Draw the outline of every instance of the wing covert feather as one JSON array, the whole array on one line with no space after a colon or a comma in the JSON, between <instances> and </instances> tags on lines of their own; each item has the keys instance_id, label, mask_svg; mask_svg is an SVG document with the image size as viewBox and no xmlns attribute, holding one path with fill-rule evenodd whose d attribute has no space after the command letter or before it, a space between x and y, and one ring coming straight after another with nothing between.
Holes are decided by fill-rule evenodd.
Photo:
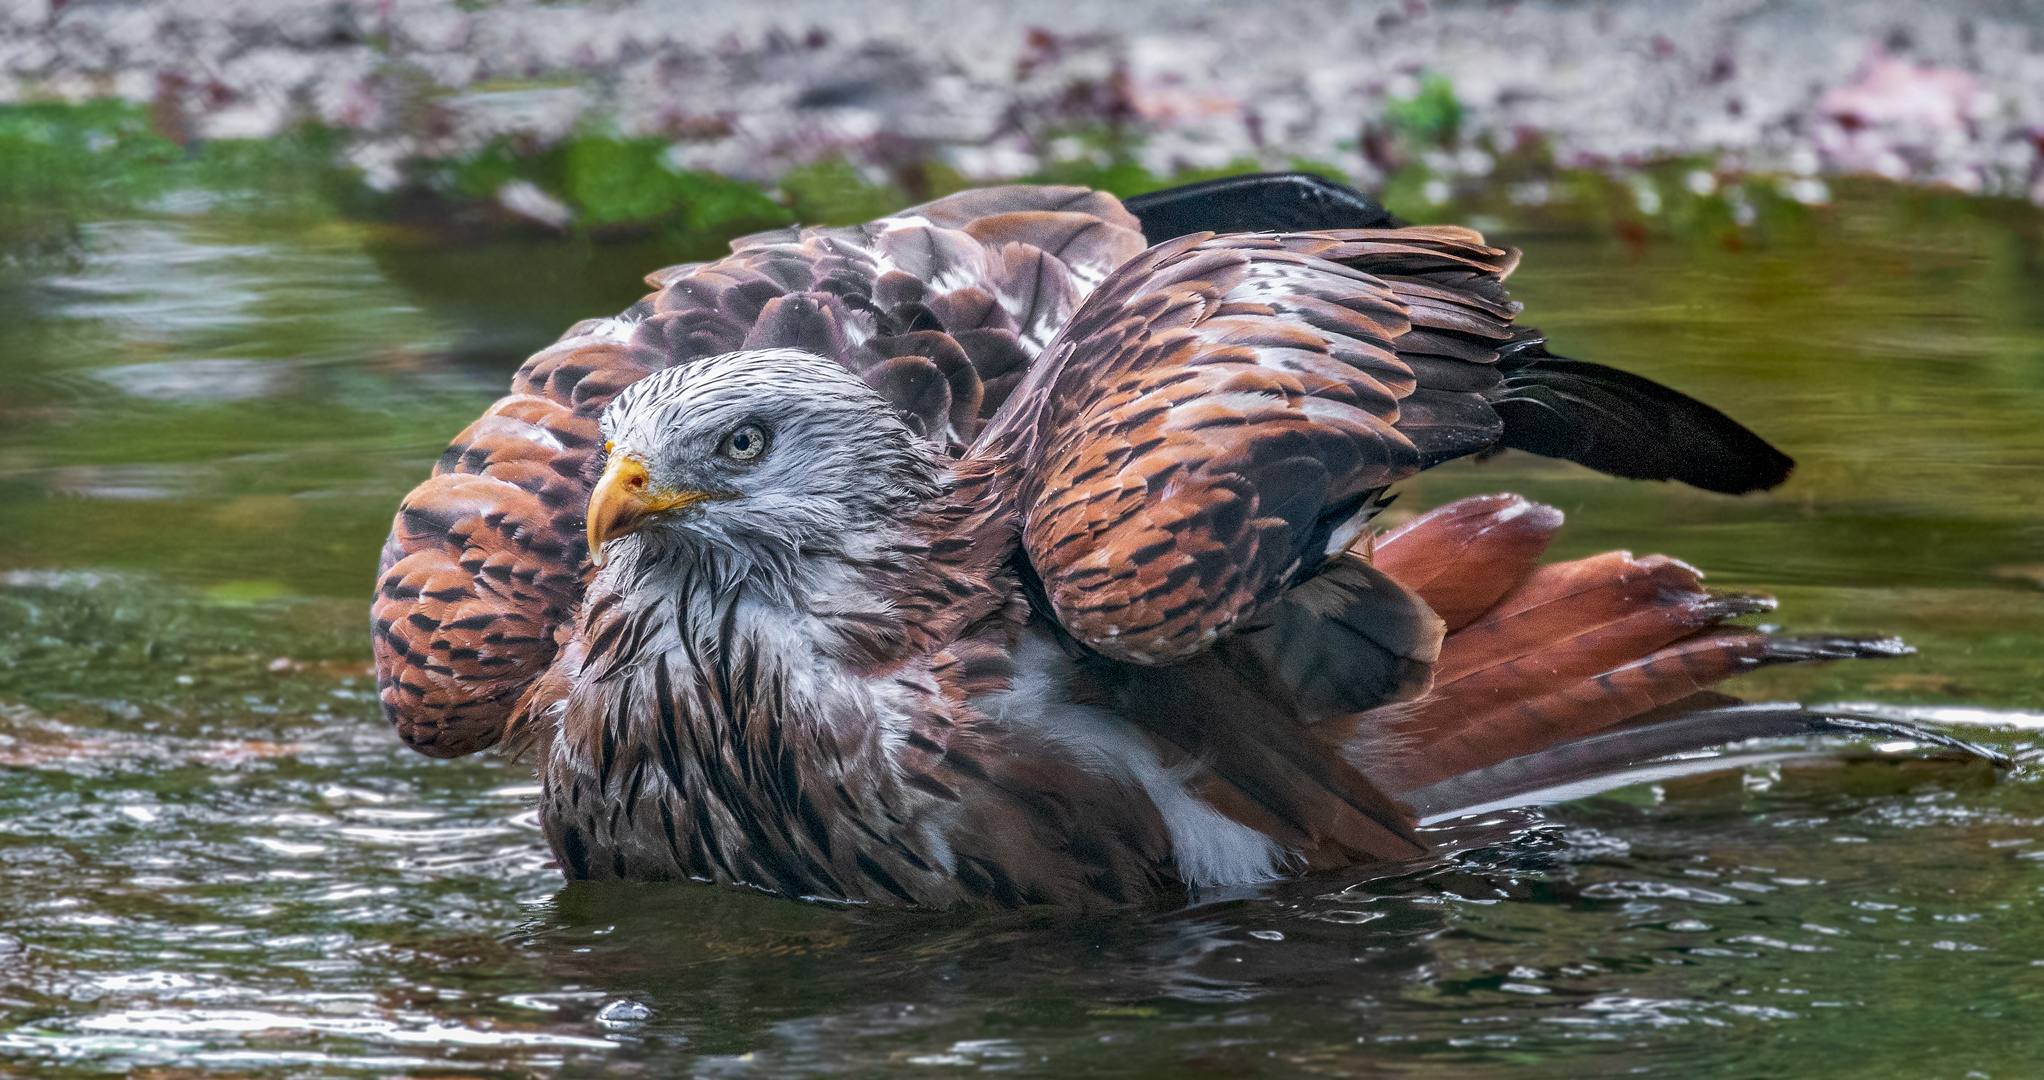
<instances>
[{"instance_id":1,"label":"wing covert feather","mask_svg":"<svg viewBox=\"0 0 2044 1080\"><path fill-rule=\"evenodd\" d=\"M1516 258L1465 229L1437 228L1278 235L1186 236L1156 246L1112 274L1085 300L976 450L1008 461L1024 516L1024 545L1055 618L1080 642L1117 660L1166 664L1201 651L1341 552L1384 488L1428 465L1496 441L1497 417L1474 392L1426 389L1402 353L1404 337L1421 327L1431 380L1479 385L1510 331L1511 305L1497 284Z\"/></svg>"},{"instance_id":2,"label":"wing covert feather","mask_svg":"<svg viewBox=\"0 0 2044 1080\"><path fill-rule=\"evenodd\" d=\"M599 437L595 417L611 394L649 370L626 351L585 341L543 351L521 369L513 384L525 392L504 397L452 442L427 481L405 497L383 553L372 611L373 643L382 707L408 745L432 756L458 756L493 745L525 684L545 670L581 599L588 567L582 524Z\"/></svg>"}]
</instances>

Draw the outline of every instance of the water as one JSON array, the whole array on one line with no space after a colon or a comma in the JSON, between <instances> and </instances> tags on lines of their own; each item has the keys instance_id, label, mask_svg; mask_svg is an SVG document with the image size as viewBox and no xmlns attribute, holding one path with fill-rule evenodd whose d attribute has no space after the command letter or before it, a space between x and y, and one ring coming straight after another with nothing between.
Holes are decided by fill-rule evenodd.
<instances>
[{"instance_id":1,"label":"water","mask_svg":"<svg viewBox=\"0 0 2044 1080\"><path fill-rule=\"evenodd\" d=\"M494 757L435 763L402 750L372 709L364 600L393 505L528 350L577 317L622 307L662 250L531 243L445 248L418 234L303 213L266 216L190 201L184 212L88 225L79 264L0 295L0 1072L250 1075L1242 1075L1959 1077L2028 1075L2044 1044L2044 793L2030 764L2009 775L1889 748L1831 744L1539 813L1502 814L1433 830L1442 852L1426 862L1204 897L1192 907L1081 917L1053 911L927 914L811 906L716 887L562 887L534 828L530 772ZM2033 211L1870 189L1734 251L1711 237L1624 245L1586 229L1508 232L1528 255L1512 286L1563 352L1621 363L1722 404L1801 459L1799 474L1775 495L1737 499L1617 481L1521 455L1446 468L1409 486L1401 512L1477 491L1516 489L1570 513L1560 555L1618 546L1684 556L1722 584L1777 593L1787 627L1902 632L1923 650L1910 661L1769 672L1742 684L1750 696L1858 702L1947 724L2034 762L2044 724L2044 224Z\"/></svg>"}]
</instances>

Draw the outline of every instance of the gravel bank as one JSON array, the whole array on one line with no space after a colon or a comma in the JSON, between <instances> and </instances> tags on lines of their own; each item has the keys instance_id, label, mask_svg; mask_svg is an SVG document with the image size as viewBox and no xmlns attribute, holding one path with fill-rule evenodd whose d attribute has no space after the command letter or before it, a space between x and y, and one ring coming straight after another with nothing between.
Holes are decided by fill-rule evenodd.
<instances>
[{"instance_id":1,"label":"gravel bank","mask_svg":"<svg viewBox=\"0 0 2044 1080\"><path fill-rule=\"evenodd\" d=\"M973 179L1026 175L1060 159L1100 152L1086 132L1120 131L1142 164L1158 175L1249 160L1280 167L1300 159L1332 165L1367 186L1403 163L1383 135L1399 101L1419 97L1425 72L1444 77L1461 109L1455 130L1421 155L1435 175L1482 176L1500 152L1543 139L1561 166L1609 167L1682 155L1712 155L1720 171L1801 175L1860 172L2044 201L2044 6L1992 0L1813 2L1802 0L1466 3L1413 0L1279 0L1227 4L1197 0L1052 0L994 8L909 0L821 0L559 3L428 0L0 0L0 100L77 100L110 95L154 103L160 129L186 137L262 137L309 119L346 131L349 155L379 187L403 184L408 161L458 157L505 135L544 143L588 126L673 140L672 165L767 181L804 162L840 156L878 175L911 160L942 161Z\"/></svg>"}]
</instances>

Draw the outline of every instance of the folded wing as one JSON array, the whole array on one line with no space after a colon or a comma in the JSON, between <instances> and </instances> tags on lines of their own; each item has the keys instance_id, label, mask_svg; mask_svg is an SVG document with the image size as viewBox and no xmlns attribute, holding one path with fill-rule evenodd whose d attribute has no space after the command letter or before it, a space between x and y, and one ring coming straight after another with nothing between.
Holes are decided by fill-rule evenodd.
<instances>
[{"instance_id":1,"label":"folded wing","mask_svg":"<svg viewBox=\"0 0 2044 1080\"><path fill-rule=\"evenodd\" d=\"M1087 300L974 452L1003 457L1024 515L1024 545L1049 609L1066 632L1104 656L1142 664L1174 663L1204 650L1290 589L1322 572L1358 535L1385 487L1427 466L1492 444L1501 424L1479 392L1496 382L1497 345L1509 339L1512 308L1499 283L1516 258L1463 228L1424 228L1283 235L1190 236L1158 245L1115 273Z\"/></svg>"}]
</instances>

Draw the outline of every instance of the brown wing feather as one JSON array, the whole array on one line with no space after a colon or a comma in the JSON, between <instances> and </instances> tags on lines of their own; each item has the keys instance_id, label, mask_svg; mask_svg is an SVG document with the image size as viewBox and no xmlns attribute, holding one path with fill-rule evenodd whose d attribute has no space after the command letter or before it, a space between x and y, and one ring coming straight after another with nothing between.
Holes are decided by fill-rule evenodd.
<instances>
[{"instance_id":1,"label":"brown wing feather","mask_svg":"<svg viewBox=\"0 0 2044 1080\"><path fill-rule=\"evenodd\" d=\"M1147 247L1139 221L1108 193L1077 186L1012 185L961 192L903 212L898 217L920 217L940 227L962 231L991 243L1019 242L1041 249L1070 265L1084 286L1091 286Z\"/></svg>"},{"instance_id":2,"label":"brown wing feather","mask_svg":"<svg viewBox=\"0 0 2044 1080\"><path fill-rule=\"evenodd\" d=\"M1166 668L1095 659L1087 669L1100 697L1123 716L1177 751L1176 766L1187 769L1204 797L1221 812L1276 839L1315 868L1372 859L1402 859L1424 853L1408 809L1390 797L1300 719L1292 707L1261 680L1249 676L1218 651Z\"/></svg>"},{"instance_id":3,"label":"brown wing feather","mask_svg":"<svg viewBox=\"0 0 2044 1080\"><path fill-rule=\"evenodd\" d=\"M453 441L428 480L405 497L384 550L372 610L373 645L382 707L408 745L432 756L456 756L494 745L526 684L545 669L575 615L589 570L582 522L600 438L594 417L619 389L652 370L641 358L613 342L578 338L543 351L523 365L513 381L514 389Z\"/></svg>"},{"instance_id":4,"label":"brown wing feather","mask_svg":"<svg viewBox=\"0 0 2044 1080\"><path fill-rule=\"evenodd\" d=\"M778 231L734 240L730 258L650 276L662 289L644 302L649 314L635 331L634 342L672 363L744 349L798 348L836 359L888 398L919 433L960 452L1096 281L1143 248L1140 230L1113 197L1083 189L1015 186L962 193L863 226Z\"/></svg>"},{"instance_id":5,"label":"brown wing feather","mask_svg":"<svg viewBox=\"0 0 2044 1080\"><path fill-rule=\"evenodd\" d=\"M571 630L589 575L582 520L601 442L594 421L616 392L655 369L744 348L797 347L831 357L868 378L918 431L961 452L1027 371L1037 352L1097 280L1144 247L1137 224L1111 196L1081 188L1009 187L962 193L864 227L786 231L739 239L725 260L672 267L648 276L656 290L621 320L588 320L519 368L509 395L455 439L427 481L407 496L384 551L372 616L379 687L385 711L409 744L436 757L469 753L497 743L513 710L530 718L558 698L564 679L541 680Z\"/></svg>"},{"instance_id":6,"label":"brown wing feather","mask_svg":"<svg viewBox=\"0 0 2044 1080\"><path fill-rule=\"evenodd\" d=\"M1450 503L1387 533L1372 546L1372 564L1421 596L1453 634L1468 626L1529 575L1563 520L1562 512L1512 494L1470 497Z\"/></svg>"},{"instance_id":7,"label":"brown wing feather","mask_svg":"<svg viewBox=\"0 0 2044 1080\"><path fill-rule=\"evenodd\" d=\"M1024 543L1055 618L1078 640L1110 657L1145 664L1171 663L1198 652L1328 561L1330 541L1367 512L1372 495L1433 461L1493 442L1497 417L1470 392L1478 408L1458 421L1449 408L1403 410L1420 385L1397 343L1418 324L1477 359L1435 356L1432 364L1483 368L1497 357L1478 345L1508 338L1510 307L1497 283L1515 258L1466 230L1438 228L1265 236L1189 236L1157 246L1114 273L1089 297L1034 371L1017 404L997 417L981 452L1007 461L1025 517Z\"/></svg>"},{"instance_id":8,"label":"brown wing feather","mask_svg":"<svg viewBox=\"0 0 2044 1080\"><path fill-rule=\"evenodd\" d=\"M1391 702L1410 699L1427 690L1444 635L1443 622L1416 593L1361 557L1352 553L1337 560L1328 570L1285 593L1218 648L1237 670L1250 671L1259 694L1289 698L1299 718L1310 723L1348 715Z\"/></svg>"}]
</instances>

